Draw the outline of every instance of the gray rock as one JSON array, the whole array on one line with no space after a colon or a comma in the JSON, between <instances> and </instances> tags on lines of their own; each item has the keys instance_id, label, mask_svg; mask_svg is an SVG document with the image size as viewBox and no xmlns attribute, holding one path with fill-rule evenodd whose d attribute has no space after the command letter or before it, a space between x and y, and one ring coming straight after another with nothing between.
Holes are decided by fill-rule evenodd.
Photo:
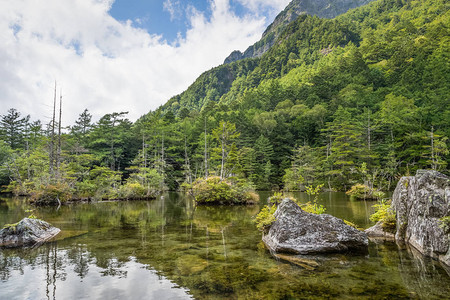
<instances>
[{"instance_id":1,"label":"gray rock","mask_svg":"<svg viewBox=\"0 0 450 300\"><path fill-rule=\"evenodd\" d=\"M296 203L289 199L284 199L277 209L274 215L276 220L270 228L267 234L263 236L263 241L270 250L276 252L299 254L325 253L354 251L361 251L366 252L368 248L368 239L366 234L346 224L342 220L327 214L316 215L303 211Z\"/></svg>"},{"instance_id":2,"label":"gray rock","mask_svg":"<svg viewBox=\"0 0 450 300\"><path fill-rule=\"evenodd\" d=\"M379 238L387 240L395 240L395 235L392 233L384 231L383 227L382 226L382 222L380 221L373 226L369 228L364 231L370 238Z\"/></svg>"},{"instance_id":3,"label":"gray rock","mask_svg":"<svg viewBox=\"0 0 450 300\"><path fill-rule=\"evenodd\" d=\"M450 177L435 171L418 170L415 176L402 177L398 183L393 195L392 206L396 213L397 227L395 237L397 241L403 241L411 245L425 255L439 259L447 265L450 265L450 235L441 228L439 219L446 216L450 216Z\"/></svg>"},{"instance_id":4,"label":"gray rock","mask_svg":"<svg viewBox=\"0 0 450 300\"><path fill-rule=\"evenodd\" d=\"M57 235L61 230L57 228L44 221L37 219L24 218L18 223L7 226L0 231L0 247L12 247L31 246L35 246L41 244Z\"/></svg>"}]
</instances>

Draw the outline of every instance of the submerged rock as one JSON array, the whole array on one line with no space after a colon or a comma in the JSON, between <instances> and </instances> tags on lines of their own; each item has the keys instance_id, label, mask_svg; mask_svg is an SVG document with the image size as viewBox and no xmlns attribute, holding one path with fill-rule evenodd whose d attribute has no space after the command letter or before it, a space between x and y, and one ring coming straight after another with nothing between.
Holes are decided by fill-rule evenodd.
<instances>
[{"instance_id":1,"label":"submerged rock","mask_svg":"<svg viewBox=\"0 0 450 300\"><path fill-rule=\"evenodd\" d=\"M282 261L285 261L292 264L308 270L312 270L316 269L319 265L315 260L311 259L307 259L307 258L290 255L278 254L274 254L274 256Z\"/></svg>"},{"instance_id":2,"label":"submerged rock","mask_svg":"<svg viewBox=\"0 0 450 300\"><path fill-rule=\"evenodd\" d=\"M56 236L61 230L42 220L36 219L24 218L19 222L15 224L6 225L0 232L0 247L10 247L33 246L40 244Z\"/></svg>"},{"instance_id":3,"label":"submerged rock","mask_svg":"<svg viewBox=\"0 0 450 300\"><path fill-rule=\"evenodd\" d=\"M382 221L379 221L373 226L369 228L364 231L370 238L377 238L394 241L395 239L395 234L390 232L385 231L382 226Z\"/></svg>"},{"instance_id":4,"label":"submerged rock","mask_svg":"<svg viewBox=\"0 0 450 300\"><path fill-rule=\"evenodd\" d=\"M397 227L395 237L397 241L403 241L409 244L424 254L438 259L450 267L450 232L445 232L441 219L450 216L450 177L435 171L418 170L415 176L402 177L398 183L393 195L392 206L396 213Z\"/></svg>"},{"instance_id":5,"label":"submerged rock","mask_svg":"<svg viewBox=\"0 0 450 300\"><path fill-rule=\"evenodd\" d=\"M279 253L307 254L316 253L325 253L355 251L366 252L368 248L368 239L366 234L344 223L344 221L331 215L325 214L318 215L309 213L304 211L293 201L289 199L284 199L274 214L276 220L271 226L267 234L263 236L263 241L270 250Z\"/></svg>"}]
</instances>

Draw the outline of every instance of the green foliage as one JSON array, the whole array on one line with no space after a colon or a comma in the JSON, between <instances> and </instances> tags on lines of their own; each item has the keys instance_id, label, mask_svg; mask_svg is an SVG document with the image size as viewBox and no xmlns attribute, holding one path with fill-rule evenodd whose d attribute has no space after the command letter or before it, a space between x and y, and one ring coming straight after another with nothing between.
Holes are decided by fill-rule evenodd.
<instances>
[{"instance_id":1,"label":"green foliage","mask_svg":"<svg viewBox=\"0 0 450 300\"><path fill-rule=\"evenodd\" d=\"M20 119L21 113L13 108L9 109L7 114L0 117L0 139L5 141L12 149L16 149L21 148L25 146L25 141L27 138L29 123L30 115Z\"/></svg>"},{"instance_id":2,"label":"green foliage","mask_svg":"<svg viewBox=\"0 0 450 300\"><path fill-rule=\"evenodd\" d=\"M354 223L350 221L344 219L344 221L343 219L344 223L354 228L359 230L358 226Z\"/></svg>"},{"instance_id":3,"label":"green foliage","mask_svg":"<svg viewBox=\"0 0 450 300\"><path fill-rule=\"evenodd\" d=\"M326 209L323 205L320 205L315 201L312 202L310 201L305 204L301 204L300 207L305 211L309 213L317 214L321 214L325 213Z\"/></svg>"},{"instance_id":4,"label":"green foliage","mask_svg":"<svg viewBox=\"0 0 450 300\"><path fill-rule=\"evenodd\" d=\"M315 187L311 185L312 186L306 186L306 192L309 196L313 196L317 197L317 196L322 188L323 188L323 184L320 184L316 186Z\"/></svg>"},{"instance_id":5,"label":"green foliage","mask_svg":"<svg viewBox=\"0 0 450 300\"><path fill-rule=\"evenodd\" d=\"M320 205L317 203L318 199L318 195L320 191L323 187L323 184L320 184L316 186L306 186L306 193L310 196L314 196L314 198L312 202L310 201L305 204L300 204L300 207L305 211L309 213L320 214L321 214L325 213L326 209L323 205Z\"/></svg>"},{"instance_id":6,"label":"green foliage","mask_svg":"<svg viewBox=\"0 0 450 300\"><path fill-rule=\"evenodd\" d=\"M357 199L376 199L381 200L385 195L385 193L381 191L370 189L367 185L361 184L356 184L351 187L351 189L346 192L346 194Z\"/></svg>"},{"instance_id":7,"label":"green foliage","mask_svg":"<svg viewBox=\"0 0 450 300\"><path fill-rule=\"evenodd\" d=\"M270 196L268 200L270 204L275 205L275 206L279 205L284 198L284 196L282 192L276 192L271 196Z\"/></svg>"},{"instance_id":8,"label":"green foliage","mask_svg":"<svg viewBox=\"0 0 450 300\"><path fill-rule=\"evenodd\" d=\"M59 183L45 185L35 190L31 196L33 202L38 205L57 205L60 203L64 203L73 198L73 189L66 183L61 183L57 182Z\"/></svg>"},{"instance_id":9,"label":"green foliage","mask_svg":"<svg viewBox=\"0 0 450 300\"><path fill-rule=\"evenodd\" d=\"M62 135L61 164L57 175L51 172L49 141L40 122L32 122L13 109L0 118L0 185L9 184L9 191L26 195L58 181L68 183L77 198L117 198L121 189L128 198L141 192L136 183L144 186L146 195L167 189L177 190L185 181L188 187L198 178L216 174L222 178L235 177L250 182L258 189L305 190L307 186L325 184L329 190L347 190L359 183L364 183L371 191L392 189L400 176L428 168L447 173L449 164L450 109L448 103L449 88L448 3L442 0L406 1L379 0L333 19L324 19L303 14L290 23L271 29L255 48L273 46L259 58L242 60L214 68L202 74L185 92L172 98L162 107L145 115L133 124L126 118L127 112L108 113L95 123L86 109L67 133ZM97 174L100 168L108 168L117 174ZM147 179L145 168L157 172Z\"/></svg>"},{"instance_id":10,"label":"green foliage","mask_svg":"<svg viewBox=\"0 0 450 300\"><path fill-rule=\"evenodd\" d=\"M137 182L128 182L126 183L120 187L119 192L119 198L124 199L139 199L146 198L147 196L146 190L144 186L141 184Z\"/></svg>"},{"instance_id":11,"label":"green foliage","mask_svg":"<svg viewBox=\"0 0 450 300\"><path fill-rule=\"evenodd\" d=\"M357 184L353 186L352 185L351 189L346 192L346 194L356 198L359 199L364 199L369 198L370 192L370 188L366 185L361 184Z\"/></svg>"},{"instance_id":12,"label":"green foliage","mask_svg":"<svg viewBox=\"0 0 450 300\"><path fill-rule=\"evenodd\" d=\"M396 216L392 209L391 208L391 201L380 201L380 202L374 205L375 209L376 209L375 213L370 216L370 220L374 222L382 221L382 228L387 232L395 233L396 229Z\"/></svg>"},{"instance_id":13,"label":"green foliage","mask_svg":"<svg viewBox=\"0 0 450 300\"><path fill-rule=\"evenodd\" d=\"M36 217L33 213L34 210L30 209L24 211L31 214L26 218L33 219L38 219L37 216Z\"/></svg>"},{"instance_id":14,"label":"green foliage","mask_svg":"<svg viewBox=\"0 0 450 300\"><path fill-rule=\"evenodd\" d=\"M206 179L197 179L193 184L193 192L195 199L198 204L253 204L259 201L259 197L253 190L251 186L246 182L228 178L226 179L222 179L217 176L213 176Z\"/></svg>"},{"instance_id":15,"label":"green foliage","mask_svg":"<svg viewBox=\"0 0 450 300\"><path fill-rule=\"evenodd\" d=\"M269 206L265 205L257 215L254 221L255 222L257 227L259 231L267 232L270 227L272 224L276 219L274 216L277 206L275 205Z\"/></svg>"},{"instance_id":16,"label":"green foliage","mask_svg":"<svg viewBox=\"0 0 450 300\"><path fill-rule=\"evenodd\" d=\"M441 229L442 228L445 233L450 233L450 216L446 216L439 219L440 223L439 225Z\"/></svg>"},{"instance_id":17,"label":"green foliage","mask_svg":"<svg viewBox=\"0 0 450 300\"><path fill-rule=\"evenodd\" d=\"M119 189L119 198L124 199L136 199L151 198L155 198L157 194L161 191L161 187L163 184L163 176L158 173L156 169L144 168L133 168L134 171L127 180L125 184L121 185Z\"/></svg>"}]
</instances>

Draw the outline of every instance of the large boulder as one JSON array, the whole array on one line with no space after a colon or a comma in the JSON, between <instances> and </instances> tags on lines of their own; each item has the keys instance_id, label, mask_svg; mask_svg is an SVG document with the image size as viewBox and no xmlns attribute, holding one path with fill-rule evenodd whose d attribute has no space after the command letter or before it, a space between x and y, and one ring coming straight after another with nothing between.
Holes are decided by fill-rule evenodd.
<instances>
[{"instance_id":1,"label":"large boulder","mask_svg":"<svg viewBox=\"0 0 450 300\"><path fill-rule=\"evenodd\" d=\"M397 241L403 241L411 245L425 255L439 259L447 265L450 265L450 233L444 231L441 219L450 215L450 177L435 171L418 170L415 176L402 177L398 183L393 195L392 203L392 207L396 212L397 226L395 237Z\"/></svg>"},{"instance_id":2,"label":"large boulder","mask_svg":"<svg viewBox=\"0 0 450 300\"><path fill-rule=\"evenodd\" d=\"M15 224L10 224L5 226L0 232L0 247L12 247L31 246L35 246L40 244L52 238L57 235L61 230L57 228L44 221L37 219L24 218L19 222Z\"/></svg>"},{"instance_id":3,"label":"large boulder","mask_svg":"<svg viewBox=\"0 0 450 300\"><path fill-rule=\"evenodd\" d=\"M304 211L293 201L289 199L284 199L277 209L274 215L276 220L271 226L267 234L263 236L263 241L270 250L276 252L299 254L328 253L336 252L359 251L366 252L368 248L368 239L366 234L346 224L342 220L327 214L316 215Z\"/></svg>"}]
</instances>

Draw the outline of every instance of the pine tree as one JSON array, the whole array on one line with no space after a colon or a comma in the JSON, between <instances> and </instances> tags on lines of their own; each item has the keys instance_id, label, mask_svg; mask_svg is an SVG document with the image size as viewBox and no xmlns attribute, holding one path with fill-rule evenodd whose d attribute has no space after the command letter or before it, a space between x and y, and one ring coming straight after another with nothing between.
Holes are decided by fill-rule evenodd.
<instances>
[{"instance_id":1,"label":"pine tree","mask_svg":"<svg viewBox=\"0 0 450 300\"><path fill-rule=\"evenodd\" d=\"M25 145L24 141L25 137L25 130L29 123L30 116L29 115L23 118L20 117L22 114L15 109L11 107L6 115L1 116L0 123L0 138L3 140L13 149L23 148Z\"/></svg>"}]
</instances>

